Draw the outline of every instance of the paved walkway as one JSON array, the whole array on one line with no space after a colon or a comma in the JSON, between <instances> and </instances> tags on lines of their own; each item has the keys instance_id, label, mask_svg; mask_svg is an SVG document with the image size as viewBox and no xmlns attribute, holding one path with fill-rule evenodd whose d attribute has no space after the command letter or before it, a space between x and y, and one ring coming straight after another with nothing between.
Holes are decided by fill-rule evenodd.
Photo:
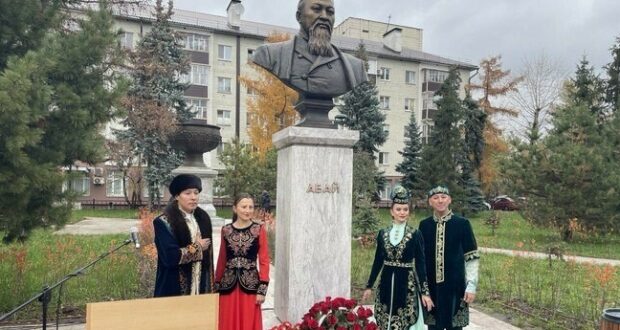
<instances>
[{"instance_id":1,"label":"paved walkway","mask_svg":"<svg viewBox=\"0 0 620 330\"><path fill-rule=\"evenodd\" d=\"M509 250L505 249L489 248L481 247L480 250L481 252L490 253L495 253L516 256L539 259L545 259L549 258L549 255L545 253L527 251L517 250ZM620 260L607 259L587 257L576 256L568 255L564 255L564 261L573 261L577 263L587 263L601 265L605 265L620 266ZM558 259L554 255L553 258Z\"/></svg>"}]
</instances>

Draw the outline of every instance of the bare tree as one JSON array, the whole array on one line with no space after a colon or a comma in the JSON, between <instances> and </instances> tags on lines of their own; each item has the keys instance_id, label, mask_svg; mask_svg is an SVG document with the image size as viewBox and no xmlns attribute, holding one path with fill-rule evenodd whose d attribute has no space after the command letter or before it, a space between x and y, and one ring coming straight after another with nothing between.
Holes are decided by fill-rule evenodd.
<instances>
[{"instance_id":1,"label":"bare tree","mask_svg":"<svg viewBox=\"0 0 620 330\"><path fill-rule=\"evenodd\" d=\"M543 53L532 58L525 58L523 62L524 69L521 73L523 79L520 83L517 91L511 94L511 100L514 104L514 108L518 111L518 119L512 121L513 125L512 130L515 135L533 144L550 128L550 115L560 101L561 90L567 75L566 71L562 69L559 63L551 59Z\"/></svg>"}]
</instances>

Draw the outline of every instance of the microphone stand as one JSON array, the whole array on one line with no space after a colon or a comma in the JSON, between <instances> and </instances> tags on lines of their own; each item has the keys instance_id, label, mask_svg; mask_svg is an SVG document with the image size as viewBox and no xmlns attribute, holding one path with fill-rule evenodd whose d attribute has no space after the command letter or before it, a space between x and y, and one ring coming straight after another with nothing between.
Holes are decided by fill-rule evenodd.
<instances>
[{"instance_id":1,"label":"microphone stand","mask_svg":"<svg viewBox=\"0 0 620 330\"><path fill-rule=\"evenodd\" d=\"M133 242L132 239L127 239L122 244L117 247L102 254L96 259L92 261L88 264L70 273L54 285L50 286L45 285L41 292L40 292L19 306L0 317L0 322L3 321L14 314L27 306L36 300L40 301L42 304L42 329L47 330L47 311L49 303L51 300L51 293L53 289L64 284L67 281L72 278L83 274L84 271L109 255L115 252L121 248ZM58 327L58 316L57 318L57 329ZM59 304L60 302L60 296L59 298Z\"/></svg>"}]
</instances>

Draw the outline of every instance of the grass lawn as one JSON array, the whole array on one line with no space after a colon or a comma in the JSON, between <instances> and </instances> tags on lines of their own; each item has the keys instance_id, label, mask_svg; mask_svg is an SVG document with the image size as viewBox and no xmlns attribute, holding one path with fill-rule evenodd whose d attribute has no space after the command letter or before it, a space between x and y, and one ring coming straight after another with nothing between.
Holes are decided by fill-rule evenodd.
<instances>
[{"instance_id":1,"label":"grass lawn","mask_svg":"<svg viewBox=\"0 0 620 330\"><path fill-rule=\"evenodd\" d=\"M66 275L94 260L103 253L119 245L126 238L126 234L114 235L54 235L49 231L39 229L34 231L26 243L16 243L0 246L0 314L6 313L40 292L45 285L54 285ZM139 260L137 252L128 245L91 267L82 275L65 282L62 288L62 318L84 315L86 302L128 299L150 296L151 292L141 288L138 267ZM21 320L36 320L40 318L41 303L35 302L24 310L17 313L15 317ZM49 311L49 320L54 320L58 292L58 288L53 291Z\"/></svg>"},{"instance_id":2,"label":"grass lawn","mask_svg":"<svg viewBox=\"0 0 620 330\"><path fill-rule=\"evenodd\" d=\"M493 254L483 254L481 259L480 280L477 298L474 307L506 316L512 324L522 327L539 327L545 329L594 329L604 308L620 306L620 267L583 265L572 262L554 261L550 267L548 260L536 260ZM374 255L374 247L362 248L355 240L352 244L352 265L351 269L352 297L359 300L366 285Z\"/></svg>"},{"instance_id":3,"label":"grass lawn","mask_svg":"<svg viewBox=\"0 0 620 330\"><path fill-rule=\"evenodd\" d=\"M469 218L472 224L479 247L484 247L543 252L547 252L549 247L559 247L568 255L573 255L614 259L620 259L620 234L610 234L604 235L577 233L575 239L569 243L563 242L559 234L558 230L533 226L523 219L518 212L499 211L500 223L494 234L491 227L483 223L491 215L491 211L486 211ZM409 221L410 225L417 227L420 221L430 215L430 211L424 209L414 210L413 218ZM380 228L388 227L391 221L388 209L379 209Z\"/></svg>"}]
</instances>

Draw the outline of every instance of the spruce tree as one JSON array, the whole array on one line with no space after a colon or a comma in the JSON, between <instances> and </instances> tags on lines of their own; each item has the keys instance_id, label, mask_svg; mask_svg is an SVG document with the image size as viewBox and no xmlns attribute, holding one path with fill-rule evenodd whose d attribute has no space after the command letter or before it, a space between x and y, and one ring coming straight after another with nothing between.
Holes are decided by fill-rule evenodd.
<instances>
[{"instance_id":1,"label":"spruce tree","mask_svg":"<svg viewBox=\"0 0 620 330\"><path fill-rule=\"evenodd\" d=\"M570 87L568 95L569 101L573 104L580 104L584 106L597 117L597 121L601 123L605 120L605 108L603 103L604 99L604 84L601 78L594 72L594 68L590 65L588 60L584 56L577 67L574 78L570 79Z\"/></svg>"},{"instance_id":2,"label":"spruce tree","mask_svg":"<svg viewBox=\"0 0 620 330\"><path fill-rule=\"evenodd\" d=\"M366 152L373 155L378 151L378 147L384 144L387 139L387 134L384 130L385 115L379 109L378 90L374 84L368 82L360 85L342 97L343 105L339 106L339 112L346 116L343 125L360 132L360 138L354 147L355 150ZM364 44L360 43L356 52L356 56L363 60L367 67L367 57Z\"/></svg>"},{"instance_id":3,"label":"spruce tree","mask_svg":"<svg viewBox=\"0 0 620 330\"><path fill-rule=\"evenodd\" d=\"M463 147L460 124L464 113L462 101L458 98L458 93L460 81L459 75L456 69L451 69L447 78L435 95L438 110L435 120L435 124L428 143L423 147L421 167L423 175L422 187L425 191L438 184L446 185L450 189L455 209L462 209L464 200L461 182L460 165L463 158Z\"/></svg>"},{"instance_id":4,"label":"spruce tree","mask_svg":"<svg viewBox=\"0 0 620 330\"><path fill-rule=\"evenodd\" d=\"M612 112L617 112L620 107L620 37L617 37L614 45L610 49L612 57L612 61L608 64L605 67L608 77L605 85L606 89L606 101L610 106Z\"/></svg>"},{"instance_id":5,"label":"spruce tree","mask_svg":"<svg viewBox=\"0 0 620 330\"><path fill-rule=\"evenodd\" d=\"M461 161L462 181L461 181L465 197L464 210L471 214L485 209L483 194L476 169L480 167L484 146L484 132L487 115L479 108L477 102L472 99L468 92L463 102L464 108L464 121L463 125L464 133L464 150Z\"/></svg>"},{"instance_id":6,"label":"spruce tree","mask_svg":"<svg viewBox=\"0 0 620 330\"><path fill-rule=\"evenodd\" d=\"M582 60L566 92L567 96L565 104L557 109L552 120L553 128L545 139L533 144L515 143L514 154L503 162L507 179L518 194L528 197L524 213L527 219L535 223L560 227L564 239L569 240L572 236L572 224L576 223L585 229L603 231L611 230L620 218L617 211L620 206L617 194L620 177L617 164L618 159L617 152L620 143L617 132L620 124L614 120L601 122L601 112L596 111L604 94L603 90L595 88L597 84L586 60Z\"/></svg>"},{"instance_id":7,"label":"spruce tree","mask_svg":"<svg viewBox=\"0 0 620 330\"><path fill-rule=\"evenodd\" d=\"M72 195L70 191L62 193L62 186L65 176L60 167L70 168L77 159L92 163L102 160L103 144L100 129L110 118L123 86L114 72L114 65L119 62L116 33L113 29L112 15L103 4L98 11L87 11L83 19L75 18L77 29L63 29L50 25L45 27L46 36L39 41L24 42L33 48L21 56L22 51L14 49L0 76L0 132L0 209L0 228L4 233L4 240L25 239L33 228L64 224L70 214ZM28 35L28 31L19 31L16 35ZM12 24L28 30L28 25ZM49 20L62 20L59 15Z\"/></svg>"},{"instance_id":8,"label":"spruce tree","mask_svg":"<svg viewBox=\"0 0 620 330\"><path fill-rule=\"evenodd\" d=\"M421 185L421 176L423 175L420 169L422 146L420 136L421 134L418 128L414 112L412 112L410 116L410 120L405 129L405 146L403 150L398 153L402 155L403 161L397 165L395 170L403 174L403 178L401 180L401 184L410 191L412 195L421 197L424 193L423 188Z\"/></svg>"},{"instance_id":9,"label":"spruce tree","mask_svg":"<svg viewBox=\"0 0 620 330\"><path fill-rule=\"evenodd\" d=\"M149 202L151 209L160 204L160 188L171 179L171 172L182 163L183 155L170 146L169 137L176 131L176 124L194 117L183 97L187 84L181 82L179 77L188 72L189 62L179 41L180 37L171 27L170 19L173 14L172 2L168 2L168 7L164 8L162 1L158 0L155 6L155 19L151 29L139 42L136 51L131 57L132 70L131 72L132 84L125 102L127 116L123 123L127 130L116 131L117 137L131 144L135 150L146 162L145 177L149 195Z\"/></svg>"},{"instance_id":10,"label":"spruce tree","mask_svg":"<svg viewBox=\"0 0 620 330\"><path fill-rule=\"evenodd\" d=\"M387 134L384 130L385 115L379 109L378 91L375 85L369 82L366 82L358 86L342 97L343 105L338 107L339 112L345 116L345 118L342 124L350 129L359 131L360 135L360 140L354 145L354 158L353 162L354 170L354 187L365 187L357 190L358 196L354 193L352 202L355 209L357 198L367 197L374 200L378 199L378 191L382 190L387 183L382 171L379 171L374 161L376 158L375 154L380 146L387 140ZM356 52L356 56L364 61L365 66L368 66L367 59L367 55L364 44L360 43ZM371 189L367 184L371 178L374 183ZM372 160L372 165L367 162L367 156ZM365 173L363 177L355 173Z\"/></svg>"}]
</instances>

